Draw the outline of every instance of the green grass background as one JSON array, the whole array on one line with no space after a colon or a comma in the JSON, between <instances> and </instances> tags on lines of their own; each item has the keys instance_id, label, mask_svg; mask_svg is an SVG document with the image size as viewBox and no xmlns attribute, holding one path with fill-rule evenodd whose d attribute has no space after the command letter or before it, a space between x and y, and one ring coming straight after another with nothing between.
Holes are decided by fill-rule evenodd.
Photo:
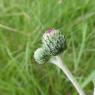
<instances>
[{"instance_id":1,"label":"green grass background","mask_svg":"<svg viewBox=\"0 0 95 95\"><path fill-rule=\"evenodd\" d=\"M37 48L41 46L41 38L44 32L49 28L53 28L58 29L66 36L68 48L64 54L65 55L62 54L63 57L65 62L77 80L86 92L88 95L92 95L93 90L93 86L92 79L95 75L95 0L0 0L0 95L78 95L78 94L70 82L61 70L60 70L55 66L51 64L46 64L40 65L36 63L33 57L34 52Z\"/></svg>"}]
</instances>

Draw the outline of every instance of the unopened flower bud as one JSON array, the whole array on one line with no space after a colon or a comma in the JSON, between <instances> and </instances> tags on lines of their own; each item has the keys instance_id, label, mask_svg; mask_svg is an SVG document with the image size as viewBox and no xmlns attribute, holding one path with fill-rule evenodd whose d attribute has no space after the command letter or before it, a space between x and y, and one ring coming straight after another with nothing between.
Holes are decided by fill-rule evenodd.
<instances>
[{"instance_id":1,"label":"unopened flower bud","mask_svg":"<svg viewBox=\"0 0 95 95\"><path fill-rule=\"evenodd\" d=\"M66 39L65 39L64 35L63 35L57 30L53 29L49 29L46 33L44 33L42 41L43 41L43 46L47 52L48 53L51 55L56 56L58 54L59 54L64 51L67 47L66 43Z\"/></svg>"},{"instance_id":2,"label":"unopened flower bud","mask_svg":"<svg viewBox=\"0 0 95 95\"><path fill-rule=\"evenodd\" d=\"M40 64L42 64L48 61L49 60L49 56L47 54L44 50L43 48L39 48L35 51L34 55L35 61Z\"/></svg>"}]
</instances>

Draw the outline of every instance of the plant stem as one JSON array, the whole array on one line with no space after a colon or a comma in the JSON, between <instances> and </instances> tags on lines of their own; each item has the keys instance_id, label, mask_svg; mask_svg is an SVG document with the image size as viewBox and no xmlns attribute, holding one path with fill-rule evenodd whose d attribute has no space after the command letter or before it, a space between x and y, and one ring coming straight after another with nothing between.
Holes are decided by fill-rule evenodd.
<instances>
[{"instance_id":1,"label":"plant stem","mask_svg":"<svg viewBox=\"0 0 95 95\"><path fill-rule=\"evenodd\" d=\"M94 90L93 95L95 95L95 78L93 81L94 86Z\"/></svg>"},{"instance_id":2,"label":"plant stem","mask_svg":"<svg viewBox=\"0 0 95 95\"><path fill-rule=\"evenodd\" d=\"M94 90L93 95L95 95L95 80L93 80L94 88Z\"/></svg>"},{"instance_id":3,"label":"plant stem","mask_svg":"<svg viewBox=\"0 0 95 95\"><path fill-rule=\"evenodd\" d=\"M80 95L86 95L84 91L82 89L78 83L69 70L65 64L64 64L59 56L56 56L52 58L51 57L50 62L58 66L65 74L72 83L73 85L76 89L79 94Z\"/></svg>"}]
</instances>

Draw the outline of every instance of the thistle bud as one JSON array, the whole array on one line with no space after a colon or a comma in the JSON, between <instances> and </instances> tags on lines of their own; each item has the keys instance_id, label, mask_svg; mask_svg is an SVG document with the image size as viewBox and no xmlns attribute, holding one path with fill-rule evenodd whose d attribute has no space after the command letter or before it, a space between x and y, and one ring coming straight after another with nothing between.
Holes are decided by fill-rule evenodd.
<instances>
[{"instance_id":1,"label":"thistle bud","mask_svg":"<svg viewBox=\"0 0 95 95\"><path fill-rule=\"evenodd\" d=\"M39 48L35 51L34 55L35 61L40 64L42 64L48 61L49 60L49 56L47 54L44 50L43 48Z\"/></svg>"},{"instance_id":2,"label":"thistle bud","mask_svg":"<svg viewBox=\"0 0 95 95\"><path fill-rule=\"evenodd\" d=\"M65 50L67 46L66 43L66 41L64 35L63 35L57 30L53 29L49 29L46 33L44 33L42 41L43 42L43 46L45 49L45 51L48 51L46 52L53 56L55 56L59 54Z\"/></svg>"}]
</instances>

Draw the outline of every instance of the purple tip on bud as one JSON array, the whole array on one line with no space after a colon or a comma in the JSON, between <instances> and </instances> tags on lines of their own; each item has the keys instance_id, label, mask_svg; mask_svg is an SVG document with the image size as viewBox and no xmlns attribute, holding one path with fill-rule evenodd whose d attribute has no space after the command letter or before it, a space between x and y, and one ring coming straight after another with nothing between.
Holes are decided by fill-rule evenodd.
<instances>
[{"instance_id":1,"label":"purple tip on bud","mask_svg":"<svg viewBox=\"0 0 95 95\"><path fill-rule=\"evenodd\" d=\"M49 33L53 32L54 29L48 29L48 33Z\"/></svg>"}]
</instances>

